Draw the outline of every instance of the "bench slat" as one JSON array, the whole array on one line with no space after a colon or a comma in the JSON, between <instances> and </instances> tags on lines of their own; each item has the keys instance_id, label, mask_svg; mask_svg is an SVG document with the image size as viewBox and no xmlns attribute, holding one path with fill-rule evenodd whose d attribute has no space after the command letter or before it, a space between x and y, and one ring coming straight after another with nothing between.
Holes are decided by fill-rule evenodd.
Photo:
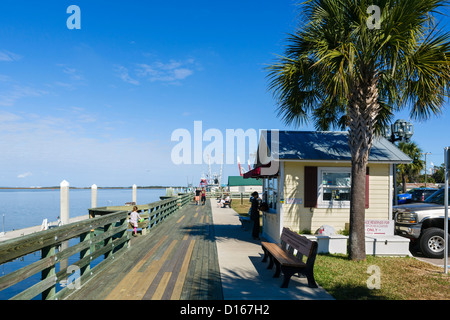
<instances>
[{"instance_id":1,"label":"bench slat","mask_svg":"<svg viewBox=\"0 0 450 320\"><path fill-rule=\"evenodd\" d=\"M313 242L309 240L305 237L301 236L287 228L283 228L283 231L281 237L281 241L287 244L291 247L295 249L302 254L308 256L310 255L313 243Z\"/></svg>"},{"instance_id":2,"label":"bench slat","mask_svg":"<svg viewBox=\"0 0 450 320\"><path fill-rule=\"evenodd\" d=\"M291 267L306 267L306 264L293 255L288 253L278 246L277 244L273 243L262 242L262 245L274 256L276 256L276 258L280 263L280 264Z\"/></svg>"}]
</instances>

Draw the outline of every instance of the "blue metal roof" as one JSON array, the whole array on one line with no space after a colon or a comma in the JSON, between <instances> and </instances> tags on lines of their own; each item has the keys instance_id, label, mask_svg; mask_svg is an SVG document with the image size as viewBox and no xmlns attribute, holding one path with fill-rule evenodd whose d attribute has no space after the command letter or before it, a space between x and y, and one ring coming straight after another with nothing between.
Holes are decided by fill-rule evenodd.
<instances>
[{"instance_id":1,"label":"blue metal roof","mask_svg":"<svg viewBox=\"0 0 450 320\"><path fill-rule=\"evenodd\" d=\"M279 150L277 155L275 150L273 157L282 160L309 160L332 161L351 161L351 155L348 143L348 132L314 131L282 131L278 131L279 145ZM369 157L369 162L402 163L410 163L413 161L392 143L383 137L375 137ZM277 148L271 148L272 136L276 137L276 134L272 134L272 130L263 131L262 137L264 137L264 132L267 132L267 144L270 150Z\"/></svg>"}]
</instances>

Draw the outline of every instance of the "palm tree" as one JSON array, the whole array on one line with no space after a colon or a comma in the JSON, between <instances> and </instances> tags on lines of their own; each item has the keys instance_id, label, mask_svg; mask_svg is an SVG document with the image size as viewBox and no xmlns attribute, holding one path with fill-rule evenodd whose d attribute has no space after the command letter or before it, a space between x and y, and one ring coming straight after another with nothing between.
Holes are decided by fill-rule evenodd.
<instances>
[{"instance_id":1,"label":"palm tree","mask_svg":"<svg viewBox=\"0 0 450 320\"><path fill-rule=\"evenodd\" d=\"M414 142L403 142L403 141L398 144L399 149L407 155L413 160L411 164L403 164L397 165L397 169L399 170L402 180L403 189L403 193L406 193L406 187L407 177L408 179L412 176L418 175L424 167L424 162L421 158L422 151L418 145Z\"/></svg>"},{"instance_id":2,"label":"palm tree","mask_svg":"<svg viewBox=\"0 0 450 320\"><path fill-rule=\"evenodd\" d=\"M349 132L348 142L352 157L352 178L350 220L349 259L356 260L365 260L365 177L369 154L374 138L394 113L405 108L409 108L412 119L426 119L442 112L444 100L449 96L450 64L450 35L439 30L435 18L440 8L447 4L447 0L310 0L303 3L301 23L295 33L289 36L284 56L268 67L270 81L269 86L278 105L278 112L286 124L302 125L312 118L317 129L347 128ZM369 9L379 8L379 17Z\"/></svg>"}]
</instances>

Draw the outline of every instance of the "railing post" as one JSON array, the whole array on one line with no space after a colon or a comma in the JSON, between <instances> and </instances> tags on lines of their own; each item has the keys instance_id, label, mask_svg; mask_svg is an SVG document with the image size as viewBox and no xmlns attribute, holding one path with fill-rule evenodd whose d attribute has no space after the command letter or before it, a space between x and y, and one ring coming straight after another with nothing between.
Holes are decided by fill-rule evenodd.
<instances>
[{"instance_id":1,"label":"railing post","mask_svg":"<svg viewBox=\"0 0 450 320\"><path fill-rule=\"evenodd\" d=\"M116 251L122 249L125 245L128 249L130 247L130 243L129 238L130 240L129 234L127 231L127 229L125 228L120 235L120 238L125 237L127 238L127 241L124 243L115 248ZM123 218L125 219L120 220L120 224L122 227L126 225L128 225L128 217Z\"/></svg>"},{"instance_id":2,"label":"railing post","mask_svg":"<svg viewBox=\"0 0 450 320\"><path fill-rule=\"evenodd\" d=\"M80 235L80 243L85 241L89 241L92 245L92 243L91 237L92 231L89 231ZM91 245L85 249L80 251L80 260L90 255L91 253L91 247L93 246ZM80 278L89 273L91 268L90 269L90 264L88 263L80 269Z\"/></svg>"},{"instance_id":3,"label":"railing post","mask_svg":"<svg viewBox=\"0 0 450 320\"><path fill-rule=\"evenodd\" d=\"M56 293L56 286L55 288L56 282L56 277L55 264L53 264L53 265L47 268L42 270L41 275L41 280L45 281L50 283L53 282L53 285L49 288L43 291L42 294L42 300L47 300L52 298ZM50 257L55 255L56 252L55 245L52 245L48 247L44 247L41 251L42 259Z\"/></svg>"},{"instance_id":4,"label":"railing post","mask_svg":"<svg viewBox=\"0 0 450 320\"><path fill-rule=\"evenodd\" d=\"M70 186L68 181L64 180L63 180L60 185L60 214L62 225L66 225L70 223L69 204L69 193L70 189L69 186ZM60 245L60 250L62 251L68 248L70 246L69 245L68 241L63 241ZM64 259L64 260L60 262L60 269L64 269L68 267L68 259Z\"/></svg>"},{"instance_id":5,"label":"railing post","mask_svg":"<svg viewBox=\"0 0 450 320\"><path fill-rule=\"evenodd\" d=\"M110 246L112 242L113 239L112 236L107 238L104 241L104 246ZM108 224L104 226L104 231L105 233L111 230L112 230L113 225L112 224ZM104 255L104 259L107 259L112 253L112 249L111 251L107 251Z\"/></svg>"}]
</instances>

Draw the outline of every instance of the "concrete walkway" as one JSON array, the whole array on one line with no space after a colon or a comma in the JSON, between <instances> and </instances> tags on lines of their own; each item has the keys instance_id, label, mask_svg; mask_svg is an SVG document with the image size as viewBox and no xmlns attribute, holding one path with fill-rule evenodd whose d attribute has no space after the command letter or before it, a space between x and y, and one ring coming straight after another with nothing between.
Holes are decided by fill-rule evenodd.
<instances>
[{"instance_id":1,"label":"concrete walkway","mask_svg":"<svg viewBox=\"0 0 450 320\"><path fill-rule=\"evenodd\" d=\"M267 269L267 263L261 262L263 256L263 252L259 241L252 240L251 231L244 231L239 220L239 216L233 209L217 207L216 200L211 199L211 205L220 270L222 284L224 300L309 300L313 299L320 300L333 300L333 297L326 292L323 288L308 288L306 278L300 278L293 276L289 284L289 288L280 288L282 280L282 276L279 278L273 278L274 269L270 270Z\"/></svg>"}]
</instances>

